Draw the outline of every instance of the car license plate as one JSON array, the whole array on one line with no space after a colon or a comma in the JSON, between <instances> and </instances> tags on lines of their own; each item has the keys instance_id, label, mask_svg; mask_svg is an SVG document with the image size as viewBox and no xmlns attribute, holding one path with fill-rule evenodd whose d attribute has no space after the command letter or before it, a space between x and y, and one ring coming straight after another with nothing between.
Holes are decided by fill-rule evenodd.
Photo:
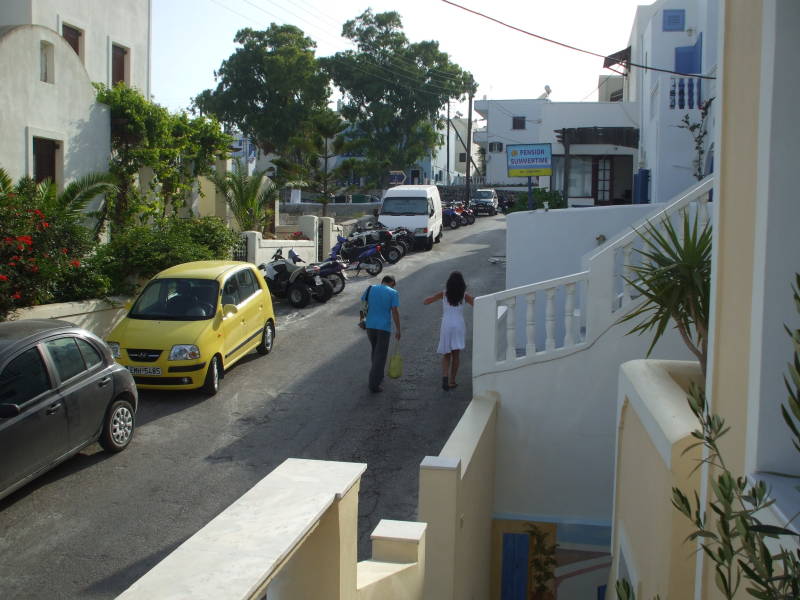
<instances>
[{"instance_id":1,"label":"car license plate","mask_svg":"<svg viewBox=\"0 0 800 600\"><path fill-rule=\"evenodd\" d=\"M126 367L132 375L142 375L157 376L161 376L162 372L160 367L135 367L128 366Z\"/></svg>"},{"instance_id":2,"label":"car license plate","mask_svg":"<svg viewBox=\"0 0 800 600\"><path fill-rule=\"evenodd\" d=\"M319 286L322 285L322 280L320 276L315 276L314 279L315 280L315 284Z\"/></svg>"}]
</instances>

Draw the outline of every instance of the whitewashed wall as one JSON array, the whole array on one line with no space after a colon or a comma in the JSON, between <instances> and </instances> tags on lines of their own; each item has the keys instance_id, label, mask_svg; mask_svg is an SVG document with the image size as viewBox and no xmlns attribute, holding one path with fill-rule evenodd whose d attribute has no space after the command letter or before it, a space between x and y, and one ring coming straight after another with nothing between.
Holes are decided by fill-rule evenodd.
<instances>
[{"instance_id":1,"label":"whitewashed wall","mask_svg":"<svg viewBox=\"0 0 800 600\"><path fill-rule=\"evenodd\" d=\"M150 98L150 26L151 0L115 0L111 2L98 2L94 0L26 0L32 7L32 23L48 27L60 34L62 24L66 23L82 30L85 44L84 64L92 80L110 85L111 79L111 45L116 44L129 49L130 71L130 85L142 91L146 98Z\"/></svg>"},{"instance_id":2,"label":"whitewashed wall","mask_svg":"<svg viewBox=\"0 0 800 600\"><path fill-rule=\"evenodd\" d=\"M521 519L582 525L610 526L612 515L618 370L621 363L645 356L650 337L626 336L628 326L616 326L600 337L595 344L582 351L550 361L480 376L473 379L473 391L475 395L496 391L501 397L497 423L497 436L494 507L495 518ZM676 333L670 331L656 348L653 357L688 360L692 357Z\"/></svg>"},{"instance_id":3,"label":"whitewashed wall","mask_svg":"<svg viewBox=\"0 0 800 600\"><path fill-rule=\"evenodd\" d=\"M0 164L14 179L33 173L32 137L42 137L59 141L63 158L63 182L91 172L105 172L110 151L110 126L108 108L95 100L95 91L86 70L72 49L54 30L34 25L26 25L7 31L0 39L0 160ZM42 40L54 46L54 83L40 82L40 44Z\"/></svg>"}]
</instances>

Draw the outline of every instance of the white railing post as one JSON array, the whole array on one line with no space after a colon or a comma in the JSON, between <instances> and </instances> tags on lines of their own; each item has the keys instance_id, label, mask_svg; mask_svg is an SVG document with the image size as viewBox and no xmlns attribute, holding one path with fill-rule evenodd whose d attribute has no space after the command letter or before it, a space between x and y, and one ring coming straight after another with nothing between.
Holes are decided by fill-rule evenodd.
<instances>
[{"instance_id":1,"label":"white railing post","mask_svg":"<svg viewBox=\"0 0 800 600\"><path fill-rule=\"evenodd\" d=\"M536 292L531 292L526 295L527 310L526 315L526 356L532 356L536 351L535 328L535 306Z\"/></svg>"},{"instance_id":2,"label":"white railing post","mask_svg":"<svg viewBox=\"0 0 800 600\"><path fill-rule=\"evenodd\" d=\"M698 203L699 222L701 230L708 224L710 219L708 209L708 194L704 193L698 198L697 205Z\"/></svg>"},{"instance_id":3,"label":"white railing post","mask_svg":"<svg viewBox=\"0 0 800 600\"><path fill-rule=\"evenodd\" d=\"M512 361L516 359L515 311L516 309L516 298L509 298L506 302L507 309L506 324L506 334L507 338L506 359L508 361Z\"/></svg>"},{"instance_id":4,"label":"white railing post","mask_svg":"<svg viewBox=\"0 0 800 600\"><path fill-rule=\"evenodd\" d=\"M546 330L546 335L545 350L551 350L555 349L555 296L556 288L548 288L546 291L547 295L546 312L546 320L545 324Z\"/></svg>"},{"instance_id":5,"label":"white railing post","mask_svg":"<svg viewBox=\"0 0 800 600\"><path fill-rule=\"evenodd\" d=\"M494 296L480 296L475 299L473 313L473 339L481 341L473 345L472 354L472 370L474 376L490 372L495 368L497 361L497 353L498 305Z\"/></svg>"},{"instance_id":6,"label":"white railing post","mask_svg":"<svg viewBox=\"0 0 800 600\"><path fill-rule=\"evenodd\" d=\"M628 305L632 298L632 287L628 281L633 275L631 260L633 248L633 241L624 246L623 251L623 263L622 267L623 279L623 289L622 306Z\"/></svg>"},{"instance_id":7,"label":"white railing post","mask_svg":"<svg viewBox=\"0 0 800 600\"><path fill-rule=\"evenodd\" d=\"M565 286L566 299L565 306L565 332L564 345L565 347L574 345L575 341L574 328L574 309L575 305L576 283L570 283Z\"/></svg>"}]
</instances>

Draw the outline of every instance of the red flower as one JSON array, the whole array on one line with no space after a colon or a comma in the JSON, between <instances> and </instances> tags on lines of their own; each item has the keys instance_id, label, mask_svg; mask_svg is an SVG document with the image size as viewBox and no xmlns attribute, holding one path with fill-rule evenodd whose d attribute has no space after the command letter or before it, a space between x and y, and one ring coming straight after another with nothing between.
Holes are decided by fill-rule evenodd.
<instances>
[{"instance_id":1,"label":"red flower","mask_svg":"<svg viewBox=\"0 0 800 600\"><path fill-rule=\"evenodd\" d=\"M39 271L39 267L35 265L34 265L30 267L30 270L35 273Z\"/></svg>"},{"instance_id":2,"label":"red flower","mask_svg":"<svg viewBox=\"0 0 800 600\"><path fill-rule=\"evenodd\" d=\"M11 295L11 298L16 300L21 298L22 296L20 291L16 291L15 293Z\"/></svg>"},{"instance_id":3,"label":"red flower","mask_svg":"<svg viewBox=\"0 0 800 600\"><path fill-rule=\"evenodd\" d=\"M68 252L69 251L65 248L62 248L61 251L63 254L67 254Z\"/></svg>"},{"instance_id":4,"label":"red flower","mask_svg":"<svg viewBox=\"0 0 800 600\"><path fill-rule=\"evenodd\" d=\"M17 236L17 241L21 242L24 244L28 245L32 245L33 241L31 236L27 235L23 235L21 236Z\"/></svg>"},{"instance_id":5,"label":"red flower","mask_svg":"<svg viewBox=\"0 0 800 600\"><path fill-rule=\"evenodd\" d=\"M9 278L5 275L0 275L0 281L8 281Z\"/></svg>"},{"instance_id":6,"label":"red flower","mask_svg":"<svg viewBox=\"0 0 800 600\"><path fill-rule=\"evenodd\" d=\"M81 264L79 260L78 259L74 259L70 261L70 265L71 265L76 268L80 267Z\"/></svg>"}]
</instances>

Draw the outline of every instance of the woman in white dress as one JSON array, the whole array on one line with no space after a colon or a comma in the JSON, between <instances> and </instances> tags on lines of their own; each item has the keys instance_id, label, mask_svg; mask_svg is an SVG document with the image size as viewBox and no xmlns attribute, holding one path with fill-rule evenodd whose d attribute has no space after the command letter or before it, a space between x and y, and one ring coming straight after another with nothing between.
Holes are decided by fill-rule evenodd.
<instances>
[{"instance_id":1,"label":"woman in white dress","mask_svg":"<svg viewBox=\"0 0 800 600\"><path fill-rule=\"evenodd\" d=\"M463 314L463 310L465 302L472 306L474 301L473 297L466 293L466 283L460 271L453 271L447 281L445 291L436 293L422 301L427 305L442 299L443 312L437 353L442 354L442 387L445 391L457 387L456 376L459 366L460 351L465 348L465 337L466 329Z\"/></svg>"}]
</instances>

